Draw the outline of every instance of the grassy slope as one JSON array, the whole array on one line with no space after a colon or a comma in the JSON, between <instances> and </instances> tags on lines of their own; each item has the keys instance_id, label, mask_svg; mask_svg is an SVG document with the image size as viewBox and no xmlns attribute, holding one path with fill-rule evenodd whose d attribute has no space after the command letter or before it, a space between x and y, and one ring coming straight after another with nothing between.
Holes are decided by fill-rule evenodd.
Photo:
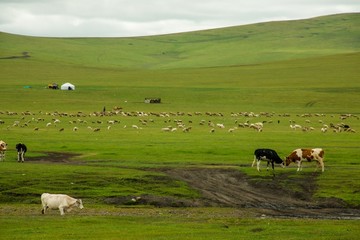
<instances>
[{"instance_id":1,"label":"grassy slope","mask_svg":"<svg viewBox=\"0 0 360 240\"><path fill-rule=\"evenodd\" d=\"M360 14L336 15L305 20L280 22L273 22L195 32L157 36L134 38L42 38L17 36L3 33L0 36L0 44L1 48L0 57L19 55L26 50L34 60L44 62L66 63L84 66L88 66L112 68L178 68L239 65L318 56L341 53L359 52Z\"/></svg>"}]
</instances>

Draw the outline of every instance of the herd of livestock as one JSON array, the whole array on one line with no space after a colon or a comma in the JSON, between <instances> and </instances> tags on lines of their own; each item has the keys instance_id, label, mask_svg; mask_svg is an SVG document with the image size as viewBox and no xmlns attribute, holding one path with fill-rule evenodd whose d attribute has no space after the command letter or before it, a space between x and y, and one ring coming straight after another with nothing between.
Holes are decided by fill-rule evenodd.
<instances>
[{"instance_id":1,"label":"herd of livestock","mask_svg":"<svg viewBox=\"0 0 360 240\"><path fill-rule=\"evenodd\" d=\"M285 162L281 159L275 151L271 149L256 149L254 153L254 160L252 164L252 168L257 163L257 170L260 171L260 161L267 161L267 166L272 165L272 169L274 170L274 164L280 164L282 167L287 166L292 162L297 163L298 167L297 171L302 171L302 162L307 161L311 162L311 161L315 160L322 169L322 173L324 170L324 150L320 148L313 149L297 149L292 152L288 157L287 155ZM71 211L74 207L83 208L83 204L81 199L77 199L69 196L65 194L54 194L44 193L41 195L42 211L44 215L47 209L58 209L61 215L63 215L67 212ZM26 145L22 143L18 143L16 147L18 155L18 162L24 162L24 154L26 153L27 149ZM0 140L0 159L2 162L5 158L5 153L7 149L7 144L2 140Z\"/></svg>"},{"instance_id":2,"label":"herd of livestock","mask_svg":"<svg viewBox=\"0 0 360 240\"><path fill-rule=\"evenodd\" d=\"M305 118L302 124L297 123L291 118L290 114L279 114L264 112L257 113L251 112L231 112L230 117L234 122L225 124L221 119L228 118L225 114L218 112L153 112L134 111L128 112L119 107L115 107L110 111L106 111L86 113L80 112L70 114L65 112L45 112L34 113L27 111L19 113L10 111L2 112L0 110L0 115L9 115L16 120L10 121L5 121L0 118L0 127L5 128L9 130L16 127L25 128L33 127L34 132L63 125L57 129L61 132L65 130L79 131L80 127L86 126L91 131L97 132L103 129L110 130L114 124L120 124L120 119L139 118L138 121L128 125L123 125L123 129L128 127L140 130L159 120L165 124L159 129L164 132L173 132L177 131L190 132L197 123L190 119L194 116L201 116L204 118L198 121L197 125L206 125L210 127L209 132L213 133L218 129L225 129L231 133L246 128L253 129L258 132L262 132L266 127L273 123L280 123L280 119L287 119L290 131L298 131L309 132L319 130L324 133L331 131L336 133L345 132L356 133L356 130L343 122L350 118L360 119L357 115L351 114L340 114L339 116L322 114L297 114L295 118ZM323 118L333 119L333 121L327 123ZM68 127L64 126L64 121L68 121ZM310 119L314 117L318 118L316 122ZM218 120L206 120L206 118L215 118ZM273 121L274 116L278 119ZM255 120L261 118L260 122ZM244 117L246 120L239 120ZM63 121L66 117L68 119Z\"/></svg>"},{"instance_id":3,"label":"herd of livestock","mask_svg":"<svg viewBox=\"0 0 360 240\"><path fill-rule=\"evenodd\" d=\"M129 118L130 117L140 117L138 123L131 124L131 128L140 129L150 123L154 122L154 118L161 118L166 126L162 127L160 131L167 132L173 132L180 129L184 132L189 132L192 128L193 123L191 119L187 122L179 119L182 117L202 116L215 117L219 119L225 115L220 113L212 113L208 112L204 113L197 112L193 113L183 113L179 112L175 113L169 112L154 113L136 112L125 112L120 108L115 108L111 111L107 112L97 112L86 114L79 112L75 114L70 114L57 112L49 113L39 113L52 119L45 124L45 117L35 117L36 114L29 112L24 112L19 114L14 112L0 112L0 115L10 115L21 116L12 123L8 124L6 128L31 126L34 122L38 124L41 123L45 129L60 123L62 118L72 119L74 120L67 120L71 126L73 132L79 129L76 125L81 124L83 125L87 123L86 117L90 117L91 124L106 124L108 131L113 124L121 123L115 118L118 116ZM274 149L261 149L254 150L254 159L251 167L256 166L259 172L261 160L267 162L267 168L271 164L273 170L276 163L283 167L287 166L292 162L297 164L297 171L302 171L302 161L316 161L323 173L324 169L324 150L320 148L306 149L295 149L283 160ZM262 132L265 124L270 124L274 122L270 119L276 115L273 113L262 113L256 114L252 112L242 112L238 113L231 113L231 117L236 125L228 128L228 132L233 132L239 128L252 128L258 132ZM53 209L59 209L61 215L75 207L84 208L81 199L76 199L64 194L54 194L44 193L40 196L43 208L42 213L44 214L48 208ZM360 119L356 115L348 114L341 114L337 119L334 115L329 117L340 120L340 122L335 124L331 123L327 124L322 120L318 119L318 124L321 124L321 132L326 133L330 128L334 132L346 132L357 133L354 129L342 122L349 118L353 118ZM290 129L294 131L299 129L305 132L315 130L315 128L310 126L303 126L290 119L290 115L286 114L282 114L277 117L288 117L290 124ZM226 129L224 123L204 120L200 120L199 125L208 125L211 133L215 132L215 129ZM26 145L22 143L18 143L15 147L17 151L17 158L18 162L25 162L24 156L27 151ZM4 161L7 148L6 141L0 140L0 161ZM310 124L309 118L315 116L320 118L326 116L323 114L304 114L296 116L306 118L305 123ZM95 132L100 131L100 127L92 127L88 126L87 128ZM260 117L264 118L267 120L251 122L251 119L255 119ZM239 121L240 117L244 117L248 119L243 122ZM104 117L100 120L93 121L94 117ZM0 126L6 122L0 119ZM33 130L38 131L40 127L36 126ZM63 127L58 131L64 131ZM110 119L105 122L103 119ZM277 120L278 125L281 120ZM175 124L170 127L170 123Z\"/></svg>"}]
</instances>

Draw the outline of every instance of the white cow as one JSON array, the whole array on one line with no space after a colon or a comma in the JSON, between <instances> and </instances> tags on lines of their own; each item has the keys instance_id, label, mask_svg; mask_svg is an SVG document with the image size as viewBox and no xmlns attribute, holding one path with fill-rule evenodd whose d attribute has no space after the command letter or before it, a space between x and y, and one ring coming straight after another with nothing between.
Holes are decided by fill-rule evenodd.
<instances>
[{"instance_id":1,"label":"white cow","mask_svg":"<svg viewBox=\"0 0 360 240\"><path fill-rule=\"evenodd\" d=\"M82 199L76 199L64 194L54 194L44 193L41 195L42 209L42 214L45 214L45 212L48 208L53 209L59 209L61 215L64 215L64 212L70 212L73 207L78 207L81 209L83 209Z\"/></svg>"}]
</instances>

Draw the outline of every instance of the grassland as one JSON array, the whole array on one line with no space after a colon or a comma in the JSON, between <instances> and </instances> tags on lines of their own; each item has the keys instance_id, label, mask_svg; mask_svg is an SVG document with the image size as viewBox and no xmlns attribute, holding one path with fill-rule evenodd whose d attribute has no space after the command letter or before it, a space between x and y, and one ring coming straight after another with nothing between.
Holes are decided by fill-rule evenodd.
<instances>
[{"instance_id":1,"label":"grassland","mask_svg":"<svg viewBox=\"0 0 360 240\"><path fill-rule=\"evenodd\" d=\"M276 149L282 158L298 147L323 147L326 152L324 173L317 175L311 201L336 198L342 200L347 207L356 208L360 206L359 150L360 62L360 14L344 14L299 21L274 22L188 33L135 38L77 38L69 39L28 37L0 33L0 92L2 104L0 117L5 123L0 125L0 138L9 144L6 161L1 163L0 193L0 225L4 227L0 234L1 239L31 239L56 236L60 239L104 238L191 239L240 239L269 239L275 235L282 239L354 239L359 233L357 220L276 219L260 218L259 212L235 207L155 208L150 205L129 205L132 196L152 196L181 201L197 201L203 194L188 183L166 173L165 169L200 168L231 168L259 181L271 181L272 173L263 171L259 173L250 167L254 148L265 147ZM41 216L39 198L41 192L65 192L84 200L85 209L59 219L58 212L50 212L50 216ZM289 176L280 183L296 191L302 191L296 183L313 173L316 164L305 164L304 172L296 175L294 167L275 171ZM17 142L25 142L29 149L27 163L17 164L14 147ZM321 132L320 127L346 123L357 133L344 132L336 133L331 129L326 133ZM76 84L76 91L46 90L46 84L70 82ZM239 127L239 123L265 121L263 132L256 132L252 129ZM46 156L48 152L75 154L73 158L56 161ZM307 127L314 127L313 131L294 131L289 128L290 120ZM161 97L162 104L144 104L144 97ZM209 122L225 124L226 128L210 133ZM109 204L106 200L118 197L126 200L119 204ZM180 121L191 130L185 134L175 121ZM160 129L167 126L178 127L176 132L164 132ZM124 114L111 115L115 106L121 107ZM108 115L96 116L105 106ZM245 112L254 112L256 116L244 116ZM342 114L349 114L347 119L339 119ZM108 124L108 120L116 120L117 124ZM232 134L228 129L238 127ZM54 119L59 119L60 123L54 125Z\"/></svg>"}]
</instances>

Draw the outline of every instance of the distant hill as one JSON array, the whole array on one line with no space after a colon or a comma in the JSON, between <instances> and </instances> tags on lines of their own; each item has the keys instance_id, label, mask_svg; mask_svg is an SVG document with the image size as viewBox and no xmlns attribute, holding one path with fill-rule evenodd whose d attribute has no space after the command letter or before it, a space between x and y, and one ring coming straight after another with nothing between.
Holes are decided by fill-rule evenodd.
<instances>
[{"instance_id":1,"label":"distant hill","mask_svg":"<svg viewBox=\"0 0 360 240\"><path fill-rule=\"evenodd\" d=\"M360 52L360 13L350 13L319 17L305 20L270 22L208 30L174 34L142 37L112 38L52 38L23 36L4 33L0 33L0 61L5 61L11 59L25 58L29 61L76 65L90 67L126 69L157 69L190 68L257 64L260 63L321 56Z\"/></svg>"}]
</instances>

